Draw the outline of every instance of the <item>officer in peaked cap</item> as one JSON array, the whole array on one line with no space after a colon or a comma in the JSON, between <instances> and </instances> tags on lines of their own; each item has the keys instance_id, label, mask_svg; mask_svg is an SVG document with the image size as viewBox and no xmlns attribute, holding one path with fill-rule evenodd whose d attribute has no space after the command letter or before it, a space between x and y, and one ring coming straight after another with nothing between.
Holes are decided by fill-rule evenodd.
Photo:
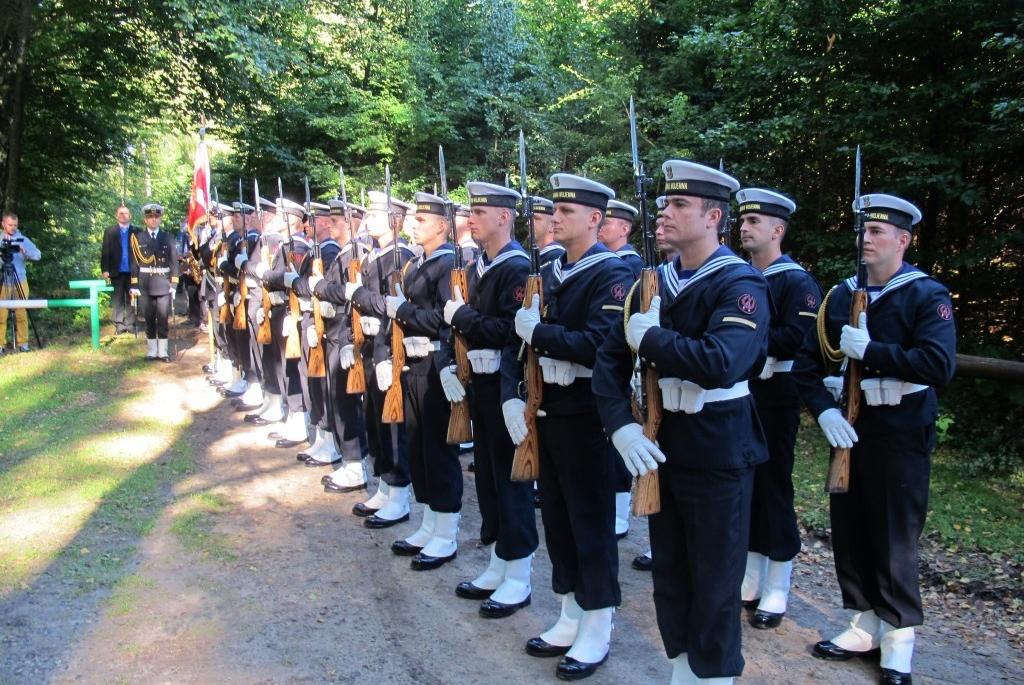
<instances>
[{"instance_id":1,"label":"officer in peaked cap","mask_svg":"<svg viewBox=\"0 0 1024 685\"><path fill-rule=\"evenodd\" d=\"M638 278L643 265L643 259L629 243L628 239L638 210L629 204L616 200L610 200L605 220L598 233L598 239L607 247L624 260L634 273L634 277Z\"/></svg>"},{"instance_id":2,"label":"officer in peaked cap","mask_svg":"<svg viewBox=\"0 0 1024 685\"><path fill-rule=\"evenodd\" d=\"M172 313L173 299L178 280L178 262L175 240L172 234L160 230L164 208L155 202L142 207L146 229L133 234L130 239L131 257L131 294L139 299L146 324L147 350L146 359L169 362L168 345L168 317Z\"/></svg>"},{"instance_id":3,"label":"officer in peaked cap","mask_svg":"<svg viewBox=\"0 0 1024 685\"><path fill-rule=\"evenodd\" d=\"M491 183L469 182L467 187L472 209L469 225L472 238L482 246L482 253L476 264L469 268L467 292L454 293L444 309L444 322L466 338L472 369L470 389L473 396L471 407L475 432L476 485L482 520L480 534L481 543L490 546L490 560L485 570L473 580L458 584L455 595L468 599L483 600L479 612L483 617L500 618L508 616L529 603L531 595L531 563L538 543L531 483L512 482L511 475L515 447L504 425L501 408L501 378L497 365L502 351L518 339L513 334L515 313L521 308L525 283L529 270L529 258L521 245L511 237L520 195L514 190ZM442 341L449 349L452 344L442 328Z\"/></svg>"},{"instance_id":4,"label":"officer in peaked cap","mask_svg":"<svg viewBox=\"0 0 1024 685\"><path fill-rule=\"evenodd\" d=\"M655 609L663 642L673 666L672 682L704 682L706 678L725 685L742 673L744 663L740 650L739 594L749 534L749 511L754 465L767 459L767 450L747 383L765 364L769 316L768 289L762 275L718 242L731 194L740 187L735 179L717 170L691 162L671 160L664 164L666 202L662 227L663 239L679 251L675 260L658 268L659 297L654 298L648 311L641 314L639 288L634 288L627 302L626 326L620 320L600 349L594 371L594 389L606 432L631 472L641 475L665 462L659 473L661 512L650 516ZM633 350L646 370L659 374L663 415L655 443L647 439L630 411Z\"/></svg>"},{"instance_id":5,"label":"officer in peaked cap","mask_svg":"<svg viewBox=\"0 0 1024 685\"><path fill-rule=\"evenodd\" d=\"M527 642L527 653L538 657L563 655L555 673L566 680L590 676L608 657L614 608L621 601L615 531L615 454L602 433L590 380L598 346L622 320L622 306L633 277L627 265L597 240L597 233L615 191L600 183L568 173L551 176L554 239L567 250L564 255L542 268L544 311L536 297L515 313L515 333L539 355L544 378L543 399L536 423L539 450L539 486L546 541L553 565L552 588L562 599L561 615L550 629ZM506 425L514 442L520 445L527 437L524 419L525 404L519 390L523 372L514 344L502 354L502 407Z\"/></svg>"},{"instance_id":6,"label":"officer in peaked cap","mask_svg":"<svg viewBox=\"0 0 1024 685\"><path fill-rule=\"evenodd\" d=\"M752 627L766 629L777 627L786 611L793 561L801 545L793 501L792 468L800 411L799 395L791 373L794 357L807 331L812 328L822 298L818 283L803 267L782 253L782 244L795 203L787 197L771 190L747 187L737 193L740 243L751 256L751 263L766 277L774 304L769 329L768 357L758 377L751 380L750 386L768 445L769 460L756 466L751 507L750 534L746 568L741 589L741 598L746 606L758 606L751 619Z\"/></svg>"},{"instance_id":7,"label":"officer in peaked cap","mask_svg":"<svg viewBox=\"0 0 1024 685\"><path fill-rule=\"evenodd\" d=\"M863 195L853 208L863 219L863 260L866 272L866 284L855 275L830 290L818 315L819 326L809 331L794 363L793 375L804 401L834 447L851 448L848 492L829 497L836 571L845 607L855 611L848 628L832 639L815 644L813 654L827 660L845 660L880 648L882 685L909 685L916 627L924 621L918 575L919 559L918 544L927 512L930 454L935 444L937 407L935 388L947 385L954 375L956 336L951 298L945 286L903 260L922 212L910 202L890 194ZM862 362L861 406L854 426L850 426L825 379L844 358ZM868 303L856 326L849 325L854 290L867 287ZM830 385L841 389L840 378Z\"/></svg>"},{"instance_id":8,"label":"officer in peaked cap","mask_svg":"<svg viewBox=\"0 0 1024 685\"><path fill-rule=\"evenodd\" d=\"M565 252L564 248L554 241L553 228L554 203L545 197L537 196L531 196L534 216L535 236L540 253L540 261L542 266L553 260L561 257Z\"/></svg>"}]
</instances>

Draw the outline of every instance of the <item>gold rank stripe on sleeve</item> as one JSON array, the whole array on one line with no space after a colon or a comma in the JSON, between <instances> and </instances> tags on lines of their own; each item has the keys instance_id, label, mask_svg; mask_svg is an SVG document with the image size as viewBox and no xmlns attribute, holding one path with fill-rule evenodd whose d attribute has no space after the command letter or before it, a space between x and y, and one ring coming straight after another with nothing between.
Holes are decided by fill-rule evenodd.
<instances>
[{"instance_id":1,"label":"gold rank stripe on sleeve","mask_svg":"<svg viewBox=\"0 0 1024 685\"><path fill-rule=\"evenodd\" d=\"M725 316L722 320L723 323L737 323L745 325L751 328L756 330L757 324L750 320L739 317L729 316Z\"/></svg>"}]
</instances>

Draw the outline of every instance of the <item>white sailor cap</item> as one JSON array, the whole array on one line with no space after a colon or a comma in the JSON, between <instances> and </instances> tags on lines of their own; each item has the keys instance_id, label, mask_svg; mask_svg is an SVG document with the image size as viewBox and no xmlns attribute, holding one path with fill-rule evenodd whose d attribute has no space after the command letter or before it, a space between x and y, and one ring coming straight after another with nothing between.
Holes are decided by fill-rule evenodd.
<instances>
[{"instance_id":1,"label":"white sailor cap","mask_svg":"<svg viewBox=\"0 0 1024 685\"><path fill-rule=\"evenodd\" d=\"M501 185L476 181L466 183L469 196L469 203L471 207L480 206L488 206L515 209L522 198L521 194L515 190Z\"/></svg>"},{"instance_id":2,"label":"white sailor cap","mask_svg":"<svg viewBox=\"0 0 1024 685\"><path fill-rule=\"evenodd\" d=\"M629 204L616 200L609 200L606 214L607 217L621 219L630 222L632 222L639 211Z\"/></svg>"},{"instance_id":3,"label":"white sailor cap","mask_svg":"<svg viewBox=\"0 0 1024 685\"><path fill-rule=\"evenodd\" d=\"M771 216L787 221L796 209L796 204L789 198L776 192L765 189L755 188L740 189L736 196L739 206L737 217L747 213L753 213Z\"/></svg>"},{"instance_id":4,"label":"white sailor cap","mask_svg":"<svg viewBox=\"0 0 1024 685\"><path fill-rule=\"evenodd\" d=\"M550 200L541 196L531 196L532 202L532 207L534 214L542 214L552 216L554 213L554 203Z\"/></svg>"},{"instance_id":5,"label":"white sailor cap","mask_svg":"<svg viewBox=\"0 0 1024 685\"><path fill-rule=\"evenodd\" d=\"M277 198L276 203L277 211L286 214L297 217L301 219L305 216L305 209L301 204L285 198Z\"/></svg>"},{"instance_id":6,"label":"white sailor cap","mask_svg":"<svg viewBox=\"0 0 1024 685\"><path fill-rule=\"evenodd\" d=\"M367 192L367 196L369 200L369 211L387 211L387 195L381 191L372 190ZM392 214L405 214L412 206L392 196L391 201Z\"/></svg>"},{"instance_id":7,"label":"white sailor cap","mask_svg":"<svg viewBox=\"0 0 1024 685\"><path fill-rule=\"evenodd\" d=\"M219 217L230 216L234 215L235 211L236 211L234 206L230 204L218 203L213 203L212 212Z\"/></svg>"},{"instance_id":8,"label":"white sailor cap","mask_svg":"<svg viewBox=\"0 0 1024 685\"><path fill-rule=\"evenodd\" d=\"M469 217L471 214L471 209L469 205L461 204L457 204L456 215L458 217Z\"/></svg>"},{"instance_id":9,"label":"white sailor cap","mask_svg":"<svg viewBox=\"0 0 1024 685\"><path fill-rule=\"evenodd\" d=\"M678 195L694 196L709 199L728 202L732 193L739 189L740 185L736 179L716 169L689 161L679 160L667 160L662 167L666 179L665 190L665 196Z\"/></svg>"},{"instance_id":10,"label":"white sailor cap","mask_svg":"<svg viewBox=\"0 0 1024 685\"><path fill-rule=\"evenodd\" d=\"M655 203L658 210L660 211L665 209L667 202L667 197L663 195L656 198Z\"/></svg>"},{"instance_id":11,"label":"white sailor cap","mask_svg":"<svg viewBox=\"0 0 1024 685\"><path fill-rule=\"evenodd\" d=\"M609 200L614 199L616 193L611 188L595 181L583 177L565 173L556 173L549 178L553 188L552 200L555 204L562 202L573 203L596 208L605 211L608 205Z\"/></svg>"},{"instance_id":12,"label":"white sailor cap","mask_svg":"<svg viewBox=\"0 0 1024 685\"><path fill-rule=\"evenodd\" d=\"M922 215L919 209L911 203L901 198L886 194L870 194L861 196L859 204L855 201L853 205L854 211L864 210L865 221L878 221L888 223L905 230L912 231L912 227L921 220Z\"/></svg>"},{"instance_id":13,"label":"white sailor cap","mask_svg":"<svg viewBox=\"0 0 1024 685\"><path fill-rule=\"evenodd\" d=\"M416 213L423 213L441 216L446 216L445 205L445 199L436 195L424 192L417 192L415 195L416 209Z\"/></svg>"},{"instance_id":14,"label":"white sailor cap","mask_svg":"<svg viewBox=\"0 0 1024 685\"><path fill-rule=\"evenodd\" d=\"M277 207L274 201L270 199L263 197L259 197L258 201L260 206L263 211L270 211L276 213Z\"/></svg>"},{"instance_id":15,"label":"white sailor cap","mask_svg":"<svg viewBox=\"0 0 1024 685\"><path fill-rule=\"evenodd\" d=\"M142 211L144 215L152 215L159 216L163 214L164 208L160 204L154 203L150 203L142 206Z\"/></svg>"},{"instance_id":16,"label":"white sailor cap","mask_svg":"<svg viewBox=\"0 0 1024 685\"><path fill-rule=\"evenodd\" d=\"M327 216L331 213L330 208L327 204L316 202L309 202L310 208L315 216L323 217Z\"/></svg>"}]
</instances>

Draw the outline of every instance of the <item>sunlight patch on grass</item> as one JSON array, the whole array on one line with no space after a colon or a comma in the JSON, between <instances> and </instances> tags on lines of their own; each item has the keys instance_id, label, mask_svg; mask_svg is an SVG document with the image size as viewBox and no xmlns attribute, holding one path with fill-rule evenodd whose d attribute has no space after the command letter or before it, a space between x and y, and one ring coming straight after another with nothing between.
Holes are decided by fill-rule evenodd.
<instances>
[{"instance_id":1,"label":"sunlight patch on grass","mask_svg":"<svg viewBox=\"0 0 1024 685\"><path fill-rule=\"evenodd\" d=\"M176 511L172 516L171 532L176 535L184 548L191 553L225 563L233 561L237 556L231 549L232 540L227 534L214 532L215 515L227 510L232 503L224 494L205 492L195 494L183 500L175 507Z\"/></svg>"}]
</instances>

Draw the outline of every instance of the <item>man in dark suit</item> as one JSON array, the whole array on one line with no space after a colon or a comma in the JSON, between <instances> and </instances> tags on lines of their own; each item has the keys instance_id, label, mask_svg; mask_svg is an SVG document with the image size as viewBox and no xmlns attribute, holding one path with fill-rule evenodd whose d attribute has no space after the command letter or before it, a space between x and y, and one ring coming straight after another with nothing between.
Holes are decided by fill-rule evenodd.
<instances>
[{"instance_id":1,"label":"man in dark suit","mask_svg":"<svg viewBox=\"0 0 1024 685\"><path fill-rule=\"evenodd\" d=\"M136 312L131 303L129 290L131 274L129 245L131 236L141 229L131 224L131 210L123 204L116 211L117 224L108 227L105 231L102 245L101 260L101 269L103 277L109 280L114 289L112 297L113 320L117 334L131 332L136 326Z\"/></svg>"},{"instance_id":2,"label":"man in dark suit","mask_svg":"<svg viewBox=\"0 0 1024 685\"><path fill-rule=\"evenodd\" d=\"M174 235L160 230L163 208L157 204L147 204L143 209L146 229L138 231L131 239L131 293L139 298L145 320L148 348L146 360L170 361L168 354L168 320L178 279L178 265Z\"/></svg>"}]
</instances>

